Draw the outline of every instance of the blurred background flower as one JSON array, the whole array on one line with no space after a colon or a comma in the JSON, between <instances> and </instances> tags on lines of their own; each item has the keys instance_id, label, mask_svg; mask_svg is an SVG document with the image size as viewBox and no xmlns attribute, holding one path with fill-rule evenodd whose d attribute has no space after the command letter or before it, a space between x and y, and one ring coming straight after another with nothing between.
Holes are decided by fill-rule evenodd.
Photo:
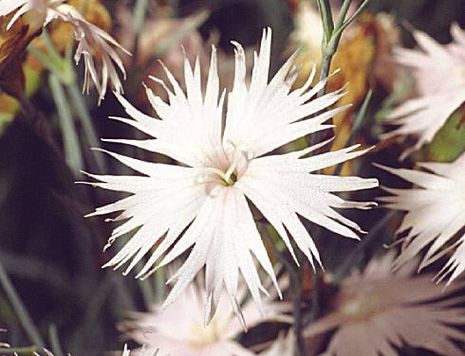
<instances>
[{"instance_id":1,"label":"blurred background flower","mask_svg":"<svg viewBox=\"0 0 465 356\"><path fill-rule=\"evenodd\" d=\"M247 298L246 289L243 284L239 292L240 297L244 302L241 308L244 325L238 320L226 294L220 300L218 307L219 311L207 325L204 312L205 294L202 290L194 285L190 285L176 302L163 309L158 305L152 305L149 313L133 313L130 320L121 324L120 328L126 333L128 337L144 345L148 352L158 349L172 356L197 355L207 356L226 355L248 356L256 354L241 345L236 340L245 330L245 325L250 329L261 323L269 322L292 323L292 318L284 313L289 311L289 305L285 303L268 301L264 303L262 315L257 309L252 299Z\"/></svg>"},{"instance_id":2,"label":"blurred background flower","mask_svg":"<svg viewBox=\"0 0 465 356\"><path fill-rule=\"evenodd\" d=\"M448 293L443 293L442 287L431 282L432 275L415 276L415 259L394 274L391 270L394 257L394 253L388 253L380 258L373 258L362 273L355 272L341 283L339 292L333 301L332 310L326 315L308 326L304 332L304 336L309 338L336 329L330 340L325 353L338 356L383 355L396 355L405 344L440 354L451 355L464 355L463 349L452 341L465 341L465 333L456 328L465 325L465 308L455 305L463 303L463 297L453 298L459 289L463 293L464 283L455 285Z\"/></svg>"},{"instance_id":3,"label":"blurred background flower","mask_svg":"<svg viewBox=\"0 0 465 356\"><path fill-rule=\"evenodd\" d=\"M401 252L395 262L396 267L402 266L416 257L421 251L427 250L419 267L421 269L436 261L445 254L451 254L445 266L439 271L438 280L448 279L448 285L465 270L465 235L461 233L465 224L465 219L463 215L465 208L465 154L463 154L452 163L445 163L429 162L417 163L420 168L429 171L401 169L393 169L388 167L378 166L388 172L414 184L412 189L399 189L384 187L384 189L393 196L380 197L379 200L387 203L386 206L392 209L398 209L407 212L396 232L400 235L405 234L400 241L402 245Z\"/></svg>"}]
</instances>

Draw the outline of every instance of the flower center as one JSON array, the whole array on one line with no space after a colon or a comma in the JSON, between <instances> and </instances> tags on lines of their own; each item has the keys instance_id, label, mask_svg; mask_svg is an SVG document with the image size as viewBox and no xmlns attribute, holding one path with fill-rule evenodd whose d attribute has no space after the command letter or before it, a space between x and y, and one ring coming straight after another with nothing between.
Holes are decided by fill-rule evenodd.
<instances>
[{"instance_id":1,"label":"flower center","mask_svg":"<svg viewBox=\"0 0 465 356\"><path fill-rule=\"evenodd\" d=\"M383 302L382 297L373 291L362 290L355 293L349 296L346 296L342 302L339 307L339 311L347 317L355 321L360 320L366 320L371 318L375 315L380 313L384 311L386 307Z\"/></svg>"},{"instance_id":2,"label":"flower center","mask_svg":"<svg viewBox=\"0 0 465 356\"><path fill-rule=\"evenodd\" d=\"M229 155L227 152L227 157L226 164L223 162L214 167L207 167L203 168L197 179L199 183L209 185L209 192L215 187L219 185L227 187L233 186L240 178L246 170L251 157L246 152L231 145L234 149L229 151Z\"/></svg>"},{"instance_id":3,"label":"flower center","mask_svg":"<svg viewBox=\"0 0 465 356\"><path fill-rule=\"evenodd\" d=\"M216 343L220 339L221 333L220 327L216 321L214 317L206 327L200 324L193 324L191 328L191 334L192 336L190 341L191 345L197 348L201 348Z\"/></svg>"}]
</instances>

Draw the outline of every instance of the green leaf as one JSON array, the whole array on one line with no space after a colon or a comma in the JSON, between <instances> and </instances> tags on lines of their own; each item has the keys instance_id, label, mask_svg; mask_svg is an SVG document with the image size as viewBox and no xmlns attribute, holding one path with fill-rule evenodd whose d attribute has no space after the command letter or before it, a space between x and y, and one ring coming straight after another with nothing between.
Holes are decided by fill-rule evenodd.
<instances>
[{"instance_id":1,"label":"green leaf","mask_svg":"<svg viewBox=\"0 0 465 356\"><path fill-rule=\"evenodd\" d=\"M454 160L464 152L465 152L465 124L461 123L465 113L460 109L452 115L441 129L436 135L432 143L427 146L427 152L430 160L441 162L449 162Z\"/></svg>"}]
</instances>

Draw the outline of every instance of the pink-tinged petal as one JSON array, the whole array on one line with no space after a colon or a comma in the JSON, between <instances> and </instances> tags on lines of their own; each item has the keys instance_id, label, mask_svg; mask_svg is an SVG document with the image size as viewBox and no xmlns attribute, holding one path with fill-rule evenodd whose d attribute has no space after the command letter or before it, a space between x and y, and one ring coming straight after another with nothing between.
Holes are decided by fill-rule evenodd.
<instances>
[{"instance_id":1,"label":"pink-tinged petal","mask_svg":"<svg viewBox=\"0 0 465 356\"><path fill-rule=\"evenodd\" d=\"M460 327L465 325L465 310L463 306L463 297L456 298L452 297L465 287L463 283L455 288L444 293L442 287L431 282L432 275L415 276L415 262L411 263L408 270L393 272L394 254L390 253L378 259L372 259L362 273L354 273L342 282L339 294L335 300L334 309L325 316L309 325L304 331L304 337L313 337L336 329L324 354L340 356L378 355L398 355L401 348L406 345L415 348L419 348L440 354L455 355L465 355L457 343L465 341L465 335Z\"/></svg>"},{"instance_id":2,"label":"pink-tinged petal","mask_svg":"<svg viewBox=\"0 0 465 356\"><path fill-rule=\"evenodd\" d=\"M402 160L411 153L419 149L425 144L431 142L437 133L452 114L456 110L465 102L465 77L463 73L463 63L465 59L465 37L464 32L455 23L451 28L453 42L448 45L441 45L429 36L421 31L415 31L414 36L420 49L398 49L394 51L395 60L400 64L411 68L416 81L417 95L401 104L386 117L387 123L399 126L381 137L387 138L397 136L407 136L412 135L416 137L417 141L413 147L405 151L401 158ZM450 73L446 78L443 73Z\"/></svg>"},{"instance_id":3,"label":"pink-tinged petal","mask_svg":"<svg viewBox=\"0 0 465 356\"><path fill-rule=\"evenodd\" d=\"M455 252L439 275L441 279L449 275L449 283L456 279L465 269L465 259L461 259L465 236L456 236L465 225L463 214L465 207L465 198L461 192L465 191L465 181L463 172L465 153L454 162L450 163L440 163L430 162L422 163L418 165L434 173L424 171L405 169L398 169L377 165L378 167L415 185L412 189L401 189L383 188L392 195L379 198L379 200L387 203L388 208L402 210L407 212L397 233L408 232L402 245L402 252L393 265L397 268L405 264L426 249L420 268L424 267L438 260L451 250L455 250Z\"/></svg>"},{"instance_id":4,"label":"pink-tinged petal","mask_svg":"<svg viewBox=\"0 0 465 356\"><path fill-rule=\"evenodd\" d=\"M159 348L163 355L196 355L201 356L210 355L215 356L220 355L231 356L244 355L249 356L254 354L241 345L235 340L243 331L242 327L234 316L235 310L226 298L220 298L218 308L221 312L214 316L207 326L203 321L203 303L207 293L202 289L196 289L192 283L178 299L172 304L162 309L157 305L151 306L151 311L144 313L133 313L130 319L120 324L120 329L126 333L130 338L140 343L144 343L147 349L151 350ZM285 304L276 307L272 304L265 303L264 307L267 312L267 317L261 317L255 308L253 300L247 299L243 306L243 315L248 324L254 326L267 320L280 320L284 317L281 313L291 308ZM239 294L242 299L245 295L245 284L239 284Z\"/></svg>"}]
</instances>

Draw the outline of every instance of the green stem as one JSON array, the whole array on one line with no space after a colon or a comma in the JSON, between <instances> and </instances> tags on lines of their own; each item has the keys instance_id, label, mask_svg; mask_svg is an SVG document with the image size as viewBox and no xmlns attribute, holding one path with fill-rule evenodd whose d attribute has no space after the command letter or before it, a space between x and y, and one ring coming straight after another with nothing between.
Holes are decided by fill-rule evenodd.
<instances>
[{"instance_id":1,"label":"green stem","mask_svg":"<svg viewBox=\"0 0 465 356\"><path fill-rule=\"evenodd\" d=\"M302 274L300 268L296 268L294 264L288 260L281 250L276 247L272 237L273 230L269 224L265 224L262 235L268 240L269 244L273 250L285 267L289 275L290 281L290 290L292 294L293 301L294 331L296 339L296 345L295 356L305 356L305 344L302 333L303 329L303 319L301 307L302 301L302 282L301 284ZM298 261L302 261L301 255L300 251L296 251L296 257Z\"/></svg>"},{"instance_id":2,"label":"green stem","mask_svg":"<svg viewBox=\"0 0 465 356\"><path fill-rule=\"evenodd\" d=\"M47 55L40 50L31 45L28 47L28 51L41 62L41 64L51 72L58 76L61 82L68 84L68 83L72 83L75 79L75 77L72 64L67 56L63 57L59 53L53 43L50 37L46 31L44 31L42 37L46 45L47 51ZM68 50L66 53L68 54Z\"/></svg>"},{"instance_id":3,"label":"green stem","mask_svg":"<svg viewBox=\"0 0 465 356\"><path fill-rule=\"evenodd\" d=\"M382 219L377 222L371 229L367 235L357 244L356 248L351 251L347 256L345 260L341 263L339 268L334 274L334 283L338 284L350 271L356 259L359 255L369 244L372 241L376 238L383 227L394 217L397 212L395 211L391 211L384 215Z\"/></svg>"},{"instance_id":4,"label":"green stem","mask_svg":"<svg viewBox=\"0 0 465 356\"><path fill-rule=\"evenodd\" d=\"M336 22L335 28L338 29L339 29L344 25L347 14L349 9L352 2L352 0L344 0L344 1L341 7L338 18Z\"/></svg>"},{"instance_id":5,"label":"green stem","mask_svg":"<svg viewBox=\"0 0 465 356\"><path fill-rule=\"evenodd\" d=\"M54 72L59 64L52 59L52 58L48 56L32 45L28 47L28 51L43 65L51 72Z\"/></svg>"},{"instance_id":6,"label":"green stem","mask_svg":"<svg viewBox=\"0 0 465 356\"><path fill-rule=\"evenodd\" d=\"M347 27L367 6L370 0L364 0L348 20L346 18L352 0L344 0L336 23L333 27L331 32L327 32L327 27L332 23L332 14L331 16L326 12L330 11L329 2L324 0L318 0L318 3L325 33L325 38L322 45L322 55L323 59L320 74L320 80L326 79L329 75L330 68L332 60L337 50L343 32ZM326 85L318 94L319 97L326 93Z\"/></svg>"},{"instance_id":7,"label":"green stem","mask_svg":"<svg viewBox=\"0 0 465 356\"><path fill-rule=\"evenodd\" d=\"M135 34L138 35L141 31L143 27L145 19L147 9L148 5L148 0L137 0L134 8L133 15L133 26Z\"/></svg>"},{"instance_id":8,"label":"green stem","mask_svg":"<svg viewBox=\"0 0 465 356\"><path fill-rule=\"evenodd\" d=\"M334 24L332 14L331 5L329 1L330 0L318 0L317 3L322 20L324 33L324 40L323 38L324 43L327 43L331 37L334 29Z\"/></svg>"},{"instance_id":9,"label":"green stem","mask_svg":"<svg viewBox=\"0 0 465 356\"><path fill-rule=\"evenodd\" d=\"M371 0L364 0L355 11L349 19L345 21L339 29L338 32L341 32L345 30L360 14L363 10L367 7Z\"/></svg>"},{"instance_id":10,"label":"green stem","mask_svg":"<svg viewBox=\"0 0 465 356\"><path fill-rule=\"evenodd\" d=\"M151 279L142 280L138 279L137 282L141 291L145 306L147 310L149 310L151 305L154 303L155 299L153 291L153 287L151 281Z\"/></svg>"},{"instance_id":11,"label":"green stem","mask_svg":"<svg viewBox=\"0 0 465 356\"><path fill-rule=\"evenodd\" d=\"M365 97L365 98L360 109L357 113L353 121L352 129L349 137L346 143L346 146L351 146L354 142L362 125L363 119L365 118L369 103L371 99L373 92L371 88ZM342 169L345 162L340 162L336 167L334 171L333 175L340 175Z\"/></svg>"},{"instance_id":12,"label":"green stem","mask_svg":"<svg viewBox=\"0 0 465 356\"><path fill-rule=\"evenodd\" d=\"M60 344L59 339L57 328L55 324L53 324L49 326L49 339L51 348L53 352L54 356L64 356L64 354Z\"/></svg>"},{"instance_id":13,"label":"green stem","mask_svg":"<svg viewBox=\"0 0 465 356\"><path fill-rule=\"evenodd\" d=\"M164 269L162 266L161 268L157 269L154 274L155 284L155 292L156 290L155 296L155 300L156 302L160 302L164 300L165 296L166 288L166 281Z\"/></svg>"},{"instance_id":14,"label":"green stem","mask_svg":"<svg viewBox=\"0 0 465 356\"><path fill-rule=\"evenodd\" d=\"M63 59L62 58L60 54L56 48L46 29L43 29L42 35L49 55L50 57L58 62L59 62Z\"/></svg>"},{"instance_id":15,"label":"green stem","mask_svg":"<svg viewBox=\"0 0 465 356\"><path fill-rule=\"evenodd\" d=\"M41 337L39 332L28 312L11 282L3 266L0 261L0 283L4 290L11 304L17 315L19 320L30 340L32 342L40 348L43 348L45 344Z\"/></svg>"},{"instance_id":16,"label":"green stem","mask_svg":"<svg viewBox=\"0 0 465 356\"><path fill-rule=\"evenodd\" d=\"M65 159L68 164L74 171L76 174L83 167L83 163L80 148L79 141L74 124L72 114L67 102L64 90L58 78L55 74L51 73L49 77L49 84L57 109L60 120L60 126L62 131Z\"/></svg>"},{"instance_id":17,"label":"green stem","mask_svg":"<svg viewBox=\"0 0 465 356\"><path fill-rule=\"evenodd\" d=\"M142 30L144 25L148 4L148 0L136 0L136 3L134 7L132 19L133 27L134 42L132 50L132 55L133 53L131 65L128 72L138 72L137 64L139 57L138 52L139 54L140 40L140 33Z\"/></svg>"},{"instance_id":18,"label":"green stem","mask_svg":"<svg viewBox=\"0 0 465 356\"><path fill-rule=\"evenodd\" d=\"M73 106L75 108L77 116L81 122L84 133L89 145L92 147L100 147L100 141L97 136L95 130L94 126L87 107L80 92L75 81L67 86L69 94L72 100ZM94 158L98 168L101 173L105 172L105 161L103 157L98 151L92 150L92 154Z\"/></svg>"}]
</instances>

